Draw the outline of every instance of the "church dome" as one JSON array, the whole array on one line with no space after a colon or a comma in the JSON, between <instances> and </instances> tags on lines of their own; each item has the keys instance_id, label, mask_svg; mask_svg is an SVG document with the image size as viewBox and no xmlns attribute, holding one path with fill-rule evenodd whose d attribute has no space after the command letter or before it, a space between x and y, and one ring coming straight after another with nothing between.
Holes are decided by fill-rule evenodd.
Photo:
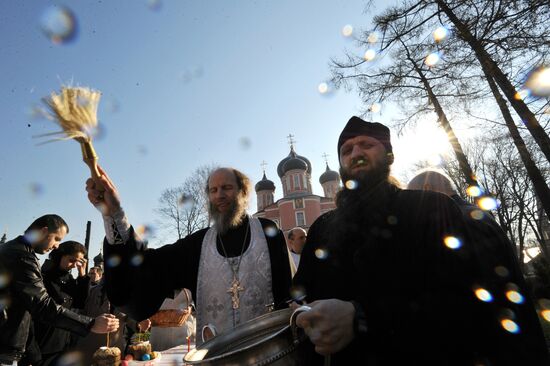
<instances>
[{"instance_id":1,"label":"church dome","mask_svg":"<svg viewBox=\"0 0 550 366\"><path fill-rule=\"evenodd\" d=\"M295 169L303 170L307 171L308 169L307 163L303 160L299 158L295 157L297 158L292 158L286 161L283 165L283 174L287 172L288 171Z\"/></svg>"},{"instance_id":2,"label":"church dome","mask_svg":"<svg viewBox=\"0 0 550 366\"><path fill-rule=\"evenodd\" d=\"M338 172L329 169L328 162L326 166L326 171L320 176L319 181L321 185L327 182L332 181L338 181L340 178Z\"/></svg>"},{"instance_id":3,"label":"church dome","mask_svg":"<svg viewBox=\"0 0 550 366\"><path fill-rule=\"evenodd\" d=\"M266 178L265 171L262 180L255 184L255 191L257 192L265 190L274 191L275 189L275 183L270 180Z\"/></svg>"},{"instance_id":4,"label":"church dome","mask_svg":"<svg viewBox=\"0 0 550 366\"><path fill-rule=\"evenodd\" d=\"M278 175L282 178L287 171L294 169L298 169L305 170L311 174L312 168L310 161L306 158L295 153L295 152L292 146L291 150L288 156L283 159L278 165L277 170Z\"/></svg>"}]
</instances>

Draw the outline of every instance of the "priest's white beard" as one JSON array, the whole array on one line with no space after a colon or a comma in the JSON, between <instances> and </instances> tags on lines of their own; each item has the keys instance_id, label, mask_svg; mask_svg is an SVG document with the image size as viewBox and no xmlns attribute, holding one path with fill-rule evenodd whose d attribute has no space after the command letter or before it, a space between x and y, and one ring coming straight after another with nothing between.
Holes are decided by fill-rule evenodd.
<instances>
[{"instance_id":1,"label":"priest's white beard","mask_svg":"<svg viewBox=\"0 0 550 366\"><path fill-rule=\"evenodd\" d=\"M216 206L211 203L209 205L210 216L213 222L213 224L219 234L225 234L229 229L237 227L242 223L248 205L248 201L246 197L241 194L239 194L235 200L231 204L228 211L224 213L219 212Z\"/></svg>"}]
</instances>

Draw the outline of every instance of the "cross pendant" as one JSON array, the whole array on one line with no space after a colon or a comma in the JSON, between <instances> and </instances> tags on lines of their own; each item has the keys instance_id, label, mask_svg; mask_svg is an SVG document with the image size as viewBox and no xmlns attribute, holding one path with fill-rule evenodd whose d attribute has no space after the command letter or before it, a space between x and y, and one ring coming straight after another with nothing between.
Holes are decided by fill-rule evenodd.
<instances>
[{"instance_id":1,"label":"cross pendant","mask_svg":"<svg viewBox=\"0 0 550 366\"><path fill-rule=\"evenodd\" d=\"M243 291L244 289L240 284L239 280L235 277L234 278L231 287L228 289L227 293L231 293L232 307L234 310L239 308L240 304L239 303L239 291Z\"/></svg>"}]
</instances>

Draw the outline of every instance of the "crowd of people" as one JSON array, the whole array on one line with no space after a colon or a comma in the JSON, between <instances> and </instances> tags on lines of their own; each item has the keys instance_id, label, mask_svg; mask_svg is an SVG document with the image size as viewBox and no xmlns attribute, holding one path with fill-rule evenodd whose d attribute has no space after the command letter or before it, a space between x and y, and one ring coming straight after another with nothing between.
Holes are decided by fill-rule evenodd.
<instances>
[{"instance_id":1,"label":"crowd of people","mask_svg":"<svg viewBox=\"0 0 550 366\"><path fill-rule=\"evenodd\" d=\"M249 178L235 168L218 168L210 174L204 191L208 197L211 226L158 249L151 249L139 238L125 213L117 187L101 167L101 177L85 182L89 201L100 210L106 229L103 251L106 258L117 258L115 265L96 268L85 274L85 247L73 241L60 243L69 230L64 220L55 215L46 215L33 222L23 235L0 246L0 270L10 275L6 298L10 299L0 315L0 365L52 365L64 351L76 347L95 349L102 343L92 340L112 331L119 335L117 340L125 338L119 328L134 322L134 330L149 329L151 317L162 307L171 306L169 300L188 291L195 302L197 345L244 322L296 302L306 302L310 308L297 316L296 323L308 337L300 365L324 365L330 357L331 365L549 365L548 353L538 316L519 267L514 247L490 214L461 199L447 177L436 171L424 171L410 182L407 190L400 188L389 174L394 158L389 128L381 124L352 117L343 128L336 144L343 187L337 196L335 209L320 216L307 231L296 227L284 235L271 220L253 217L246 212L251 188ZM36 254L49 253L49 258L40 269ZM78 278L69 274L76 267Z\"/></svg>"}]
</instances>

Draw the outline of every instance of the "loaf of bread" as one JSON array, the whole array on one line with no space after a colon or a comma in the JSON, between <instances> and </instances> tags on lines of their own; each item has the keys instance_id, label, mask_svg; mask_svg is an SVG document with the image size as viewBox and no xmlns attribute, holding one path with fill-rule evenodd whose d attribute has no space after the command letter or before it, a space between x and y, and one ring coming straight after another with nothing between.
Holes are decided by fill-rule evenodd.
<instances>
[{"instance_id":1,"label":"loaf of bread","mask_svg":"<svg viewBox=\"0 0 550 366\"><path fill-rule=\"evenodd\" d=\"M92 361L93 362L92 366L120 366L121 362L121 350L117 347L101 347L93 354Z\"/></svg>"}]
</instances>

